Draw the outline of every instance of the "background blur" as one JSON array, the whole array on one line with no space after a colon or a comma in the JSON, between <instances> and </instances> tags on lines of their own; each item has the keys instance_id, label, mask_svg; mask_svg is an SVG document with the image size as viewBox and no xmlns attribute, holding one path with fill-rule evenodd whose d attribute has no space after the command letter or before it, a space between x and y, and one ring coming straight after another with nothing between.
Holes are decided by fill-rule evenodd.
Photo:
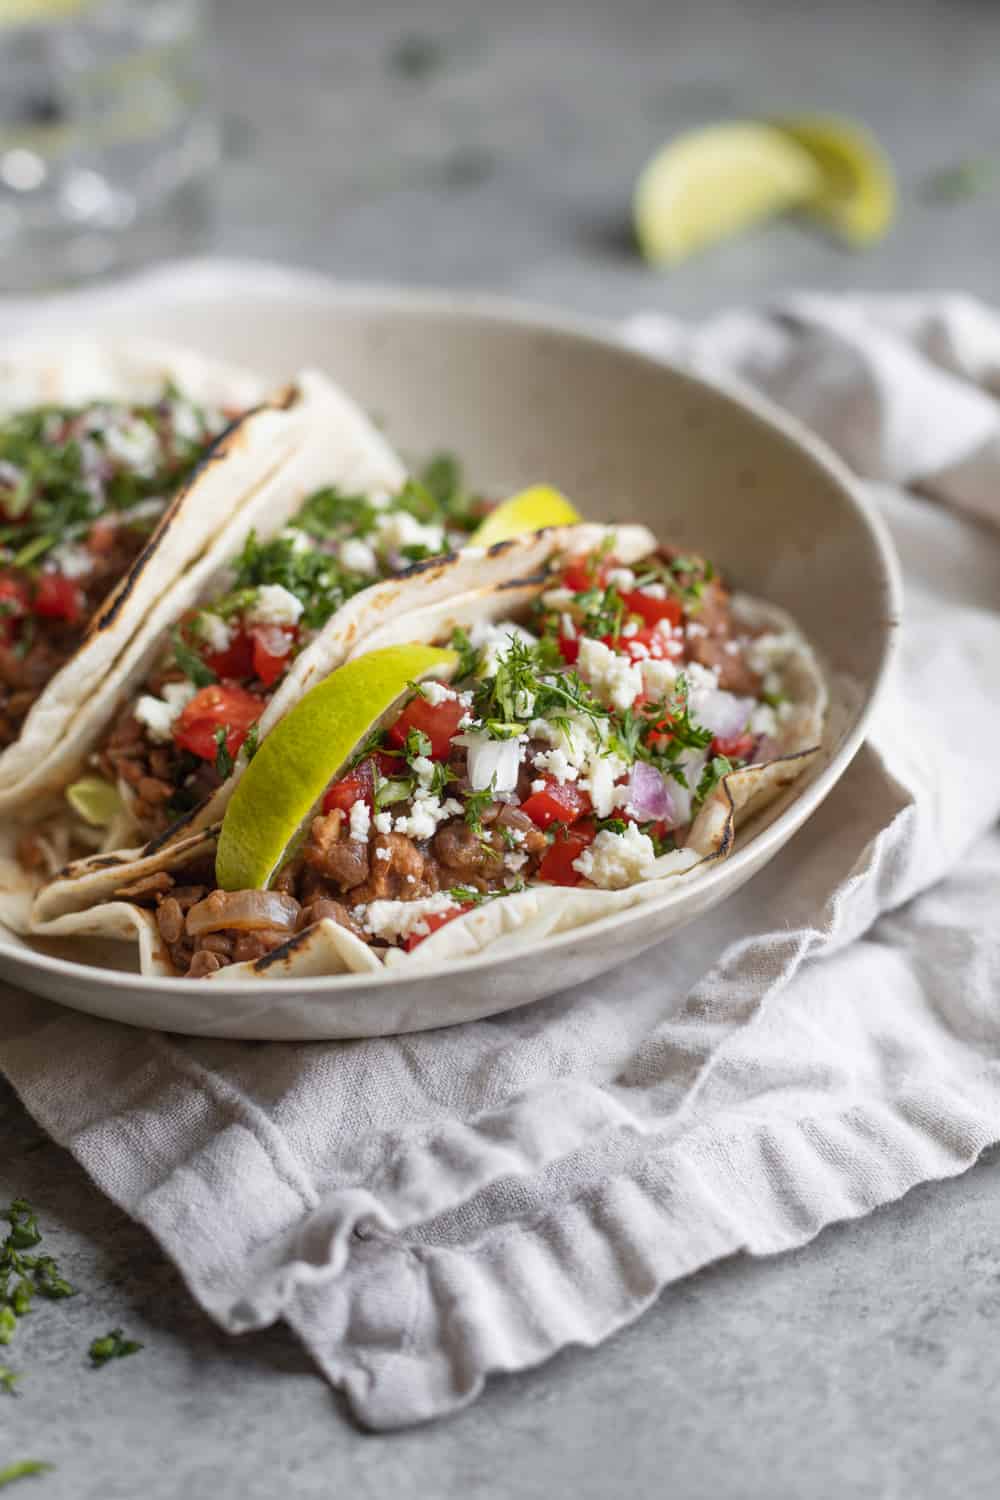
<instances>
[{"instance_id":1,"label":"background blur","mask_svg":"<svg viewBox=\"0 0 1000 1500\"><path fill-rule=\"evenodd\" d=\"M351 278L493 289L616 315L652 306L691 316L793 287L887 290L952 287L995 296L1000 217L1000 4L987 0L522 0L216 0L213 69L224 126L224 164L217 190L217 247L223 251L295 261ZM828 110L858 117L874 130L894 161L902 189L899 217L886 242L860 255L832 244L817 231L782 222L710 251L668 274L643 266L628 235L628 204L634 176L650 153L675 131L717 118ZM968 188L946 197L934 191L937 174L959 167L968 178Z\"/></svg>"}]
</instances>

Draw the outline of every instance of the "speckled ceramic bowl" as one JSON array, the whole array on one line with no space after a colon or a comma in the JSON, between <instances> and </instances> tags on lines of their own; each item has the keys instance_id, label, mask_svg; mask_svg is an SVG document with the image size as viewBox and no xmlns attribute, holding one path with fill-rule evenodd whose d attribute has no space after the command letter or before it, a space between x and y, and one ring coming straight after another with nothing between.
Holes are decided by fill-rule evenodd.
<instances>
[{"instance_id":1,"label":"speckled ceramic bowl","mask_svg":"<svg viewBox=\"0 0 1000 1500\"><path fill-rule=\"evenodd\" d=\"M859 746L890 656L899 610L898 574L885 533L846 471L820 444L764 404L622 348L606 329L493 302L391 292L330 289L257 301L152 297L139 317L131 300L102 316L102 331L165 338L245 363L279 379L310 363L328 371L376 414L401 452L420 456L439 446L458 450L476 482L499 494L544 479L561 487L592 518L643 521L666 540L708 552L741 588L787 608L812 640L828 673L832 699L823 757L799 783L741 836L733 856L694 879L679 882L662 899L499 958L485 957L401 973L237 985L140 979L120 967L130 960L124 947L54 957L0 932L0 973L41 994L90 1013L178 1032L260 1039L356 1037L421 1029L480 1017L520 1006L601 972L682 927L737 889L780 849L840 778Z\"/></svg>"}]
</instances>

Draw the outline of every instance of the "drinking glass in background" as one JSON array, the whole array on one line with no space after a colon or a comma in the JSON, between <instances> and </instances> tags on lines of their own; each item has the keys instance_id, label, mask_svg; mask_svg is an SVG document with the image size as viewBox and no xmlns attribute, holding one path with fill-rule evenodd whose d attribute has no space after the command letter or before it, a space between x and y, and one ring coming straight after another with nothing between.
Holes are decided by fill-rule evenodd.
<instances>
[{"instance_id":1,"label":"drinking glass in background","mask_svg":"<svg viewBox=\"0 0 1000 1500\"><path fill-rule=\"evenodd\" d=\"M207 103L204 70L205 7L201 0L0 0L0 293L57 287L189 248L202 234L209 206L209 180L217 159L217 134Z\"/></svg>"}]
</instances>

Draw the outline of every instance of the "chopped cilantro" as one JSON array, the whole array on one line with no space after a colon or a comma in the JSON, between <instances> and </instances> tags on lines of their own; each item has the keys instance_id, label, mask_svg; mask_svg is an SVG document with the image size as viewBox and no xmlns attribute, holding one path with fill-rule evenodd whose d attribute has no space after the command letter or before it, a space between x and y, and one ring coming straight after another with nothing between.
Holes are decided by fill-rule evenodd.
<instances>
[{"instance_id":1,"label":"chopped cilantro","mask_svg":"<svg viewBox=\"0 0 1000 1500\"><path fill-rule=\"evenodd\" d=\"M19 1374L6 1366L0 1365L0 1389L9 1394L16 1394L15 1387L20 1378Z\"/></svg>"},{"instance_id":2,"label":"chopped cilantro","mask_svg":"<svg viewBox=\"0 0 1000 1500\"><path fill-rule=\"evenodd\" d=\"M53 1469L54 1465L47 1461L29 1459L11 1463L0 1470L0 1488L19 1479L31 1476L40 1475Z\"/></svg>"},{"instance_id":3,"label":"chopped cilantro","mask_svg":"<svg viewBox=\"0 0 1000 1500\"><path fill-rule=\"evenodd\" d=\"M372 583L369 575L347 569L330 553L317 549L300 549L292 535L280 535L262 543L252 531L233 565L234 585L230 593L212 605L213 609L224 617L244 610L252 600L252 591L268 585L278 585L292 593L303 605L301 621L309 629L318 631L350 596Z\"/></svg>"},{"instance_id":4,"label":"chopped cilantro","mask_svg":"<svg viewBox=\"0 0 1000 1500\"><path fill-rule=\"evenodd\" d=\"M458 904L470 904L478 906L487 899L487 895L472 887L458 885L450 888L447 893Z\"/></svg>"},{"instance_id":5,"label":"chopped cilantro","mask_svg":"<svg viewBox=\"0 0 1000 1500\"><path fill-rule=\"evenodd\" d=\"M234 766L233 757L228 748L227 740L230 729L229 725L219 724L215 730L213 738L216 746L215 769L218 776L224 781L228 779L232 773Z\"/></svg>"},{"instance_id":6,"label":"chopped cilantro","mask_svg":"<svg viewBox=\"0 0 1000 1500\"><path fill-rule=\"evenodd\" d=\"M482 817L484 810L492 804L495 796L495 776L487 788L470 791L465 798L465 822L477 835L484 836Z\"/></svg>"},{"instance_id":7,"label":"chopped cilantro","mask_svg":"<svg viewBox=\"0 0 1000 1500\"><path fill-rule=\"evenodd\" d=\"M376 811L382 811L387 807L412 798L415 788L415 780L410 777L395 777L381 781L375 793L374 804Z\"/></svg>"},{"instance_id":8,"label":"chopped cilantro","mask_svg":"<svg viewBox=\"0 0 1000 1500\"><path fill-rule=\"evenodd\" d=\"M378 510L365 495L347 495L333 487L326 487L310 495L292 524L317 540L343 540L351 537L364 538L376 529Z\"/></svg>"},{"instance_id":9,"label":"chopped cilantro","mask_svg":"<svg viewBox=\"0 0 1000 1500\"><path fill-rule=\"evenodd\" d=\"M442 798L448 785L458 779L455 772L443 761L435 761L429 789L431 794Z\"/></svg>"},{"instance_id":10,"label":"chopped cilantro","mask_svg":"<svg viewBox=\"0 0 1000 1500\"><path fill-rule=\"evenodd\" d=\"M460 655L455 674L455 680L460 682L477 675L480 666L482 654L479 648L473 646L466 631L460 627L456 627L452 633L449 645Z\"/></svg>"},{"instance_id":11,"label":"chopped cilantro","mask_svg":"<svg viewBox=\"0 0 1000 1500\"><path fill-rule=\"evenodd\" d=\"M0 1345L9 1345L17 1331L18 1319L26 1314L35 1295L55 1299L74 1295L74 1289L60 1274L54 1258L45 1254L29 1254L42 1241L37 1215L24 1200L14 1199L0 1216L10 1226L0 1247ZM6 1390L12 1390L12 1383L3 1377L0 1382Z\"/></svg>"},{"instance_id":12,"label":"chopped cilantro","mask_svg":"<svg viewBox=\"0 0 1000 1500\"><path fill-rule=\"evenodd\" d=\"M102 1367L112 1359L121 1358L137 1353L145 1346L141 1343L124 1337L121 1329L117 1327L104 1336L95 1338L89 1346L89 1356L95 1369Z\"/></svg>"},{"instance_id":13,"label":"chopped cilantro","mask_svg":"<svg viewBox=\"0 0 1000 1500\"><path fill-rule=\"evenodd\" d=\"M722 779L733 771L734 767L731 761L725 756L715 756L709 760L703 771L694 795L693 806L698 807L704 803Z\"/></svg>"},{"instance_id":14,"label":"chopped cilantro","mask_svg":"<svg viewBox=\"0 0 1000 1500\"><path fill-rule=\"evenodd\" d=\"M427 758L430 754L432 746L429 737L423 732L416 728L411 728L407 734L404 750L404 755L407 763L412 765L413 761L418 758Z\"/></svg>"},{"instance_id":15,"label":"chopped cilantro","mask_svg":"<svg viewBox=\"0 0 1000 1500\"><path fill-rule=\"evenodd\" d=\"M243 744L243 749L247 762L253 759L259 746L260 726L259 721L256 721L250 726Z\"/></svg>"},{"instance_id":16,"label":"chopped cilantro","mask_svg":"<svg viewBox=\"0 0 1000 1500\"><path fill-rule=\"evenodd\" d=\"M174 663L196 687L201 688L214 684L217 680L215 672L205 663L200 654L189 645L185 640L180 627L174 627L171 633Z\"/></svg>"}]
</instances>

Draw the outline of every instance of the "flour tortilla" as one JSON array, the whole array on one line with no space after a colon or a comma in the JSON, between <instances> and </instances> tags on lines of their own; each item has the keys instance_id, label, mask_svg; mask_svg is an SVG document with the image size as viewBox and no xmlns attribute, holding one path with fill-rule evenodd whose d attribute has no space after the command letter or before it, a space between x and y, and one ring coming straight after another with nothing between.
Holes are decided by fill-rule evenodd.
<instances>
[{"instance_id":1,"label":"flour tortilla","mask_svg":"<svg viewBox=\"0 0 1000 1500\"><path fill-rule=\"evenodd\" d=\"M251 982L264 978L295 978L401 969L497 952L582 926L664 895L678 878L687 878L733 851L737 830L785 791L820 754L827 700L824 678L810 649L785 612L740 595L734 602L736 617L750 628L765 632L781 647L770 662L792 707L772 745L773 759L725 776L697 815L684 848L654 859L639 882L623 890L530 886L524 891L491 901L438 929L410 954L390 949L384 964L363 941L330 920L317 923L262 960L219 970L221 980ZM175 845L76 868L46 888L35 903L33 930L53 936L139 936L142 973L170 973L168 960L149 929L149 916L128 903L110 898L121 885L165 868L173 873L213 851L218 827L191 834ZM371 631L351 649L352 656L403 640L440 641L457 625L515 617L539 592L541 584L513 576L505 585L420 607Z\"/></svg>"}]
</instances>

